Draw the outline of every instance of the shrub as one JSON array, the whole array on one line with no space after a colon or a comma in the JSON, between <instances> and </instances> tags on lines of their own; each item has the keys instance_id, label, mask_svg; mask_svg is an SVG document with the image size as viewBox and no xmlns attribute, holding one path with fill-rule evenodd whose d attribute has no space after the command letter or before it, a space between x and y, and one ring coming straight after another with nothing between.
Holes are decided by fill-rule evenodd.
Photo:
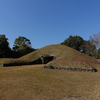
<instances>
[{"instance_id":1,"label":"shrub","mask_svg":"<svg viewBox=\"0 0 100 100\"><path fill-rule=\"evenodd\" d=\"M31 63L28 62L27 64L29 65Z\"/></svg>"},{"instance_id":2,"label":"shrub","mask_svg":"<svg viewBox=\"0 0 100 100\"><path fill-rule=\"evenodd\" d=\"M51 65L49 65L48 67L49 69L53 69L55 68Z\"/></svg>"},{"instance_id":3,"label":"shrub","mask_svg":"<svg viewBox=\"0 0 100 100\"><path fill-rule=\"evenodd\" d=\"M13 63L16 63L16 61L13 61Z\"/></svg>"}]
</instances>

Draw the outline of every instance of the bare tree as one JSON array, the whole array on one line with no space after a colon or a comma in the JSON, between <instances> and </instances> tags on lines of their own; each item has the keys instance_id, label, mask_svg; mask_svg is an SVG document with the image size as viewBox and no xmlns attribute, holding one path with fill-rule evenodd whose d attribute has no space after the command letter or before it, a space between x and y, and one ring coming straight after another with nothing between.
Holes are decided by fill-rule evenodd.
<instances>
[{"instance_id":1,"label":"bare tree","mask_svg":"<svg viewBox=\"0 0 100 100\"><path fill-rule=\"evenodd\" d=\"M90 36L90 41L94 43L93 44L97 47L95 48L100 48L100 32L97 33L92 36Z\"/></svg>"}]
</instances>

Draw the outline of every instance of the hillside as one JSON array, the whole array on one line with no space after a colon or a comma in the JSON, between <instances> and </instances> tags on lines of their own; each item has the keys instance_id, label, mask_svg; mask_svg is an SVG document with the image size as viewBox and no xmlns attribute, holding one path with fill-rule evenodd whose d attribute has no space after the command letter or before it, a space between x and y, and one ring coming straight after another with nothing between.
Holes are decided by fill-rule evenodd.
<instances>
[{"instance_id":1,"label":"hillside","mask_svg":"<svg viewBox=\"0 0 100 100\"><path fill-rule=\"evenodd\" d=\"M23 62L32 62L40 58L45 54L50 56L54 56L55 58L55 59L47 63L46 66L51 65L55 67L62 68L60 67L69 68L75 68L88 69L92 69L96 67L96 63L98 65L99 63L100 62L95 59L80 52L67 46L56 44L58 45L49 45L44 47L40 49L30 53L17 59L10 59L6 60L8 59L1 61L4 63L11 63L15 61L18 63Z\"/></svg>"},{"instance_id":2,"label":"hillside","mask_svg":"<svg viewBox=\"0 0 100 100\"><path fill-rule=\"evenodd\" d=\"M97 60L80 52L67 46L61 45L50 45L46 46L34 52L28 54L18 59L20 60L29 61L33 61L41 57L42 55L47 54L51 56L54 56L56 59L47 63L47 65L51 65L57 67L64 67L79 68L85 68L83 69L87 68L89 69L90 67L90 69L94 67L95 67L98 62Z\"/></svg>"}]
</instances>

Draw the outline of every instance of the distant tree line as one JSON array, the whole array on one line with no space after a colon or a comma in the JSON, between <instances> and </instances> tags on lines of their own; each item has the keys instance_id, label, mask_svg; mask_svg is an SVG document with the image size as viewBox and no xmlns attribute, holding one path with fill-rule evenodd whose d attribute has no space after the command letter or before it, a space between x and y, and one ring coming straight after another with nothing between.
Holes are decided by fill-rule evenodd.
<instances>
[{"instance_id":1,"label":"distant tree line","mask_svg":"<svg viewBox=\"0 0 100 100\"><path fill-rule=\"evenodd\" d=\"M79 36L75 35L77 36L74 36L70 35L69 38L65 39L64 42L61 43L61 45L65 45L77 50L89 56L93 57L97 59L100 59L100 32L96 34L95 33L92 37L91 35L89 40L83 40L83 38ZM8 38L5 38L7 37L3 34L2 36L0 33L0 58L17 58L25 55L36 50L37 49L32 48L30 40L25 37L23 37L19 36L19 37L15 39L14 44L12 49L9 47Z\"/></svg>"},{"instance_id":2,"label":"distant tree line","mask_svg":"<svg viewBox=\"0 0 100 100\"><path fill-rule=\"evenodd\" d=\"M15 39L14 44L12 49L9 47L8 38L5 38L7 37L3 34L4 35L0 35L0 58L17 58L27 54L31 52L35 51L35 49L31 47L31 43L30 40L24 37L19 36L19 37Z\"/></svg>"},{"instance_id":3,"label":"distant tree line","mask_svg":"<svg viewBox=\"0 0 100 100\"><path fill-rule=\"evenodd\" d=\"M79 36L75 35L77 36L74 36L70 35L69 38L65 39L65 41L60 44L65 45L77 50L83 53L84 53L89 56L93 57L97 59L100 59L100 33L96 33L98 34L94 34L92 37L91 35L89 40L83 40L83 38Z\"/></svg>"}]
</instances>

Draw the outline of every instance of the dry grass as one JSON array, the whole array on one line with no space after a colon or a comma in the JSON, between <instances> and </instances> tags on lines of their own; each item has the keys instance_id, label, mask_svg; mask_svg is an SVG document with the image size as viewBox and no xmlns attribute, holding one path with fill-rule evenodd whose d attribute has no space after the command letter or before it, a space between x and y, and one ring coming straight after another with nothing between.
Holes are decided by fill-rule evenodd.
<instances>
[{"instance_id":1,"label":"dry grass","mask_svg":"<svg viewBox=\"0 0 100 100\"><path fill-rule=\"evenodd\" d=\"M100 62L95 59L80 52L67 46L61 45L48 45L50 46L46 46L34 52L28 54L18 59L21 60L30 61L34 61L34 60L39 58L40 57L42 56L40 55L47 54L57 57L56 58L56 60L52 61L47 64L47 66L50 65L57 67L66 67L85 68L85 69L90 68L96 68L96 63L99 64L100 64Z\"/></svg>"},{"instance_id":2,"label":"dry grass","mask_svg":"<svg viewBox=\"0 0 100 100\"><path fill-rule=\"evenodd\" d=\"M34 61L34 60L39 58L40 57L44 54L47 54L52 55L56 57L56 60L54 60L48 63L47 65L51 65L63 67L69 66L70 67L89 68L95 68L99 71L95 73L89 72L84 72L60 70L46 69L43 68L43 65L34 65L26 66L6 67L0 67L0 100L100 100L100 66L100 61L97 60L88 56L73 49L69 47L61 45L50 45L45 47L44 47L36 51L26 55L18 59L10 59L4 58L6 59L0 59L0 63L11 63L15 61L17 62L21 62L23 61L25 62L30 61Z\"/></svg>"},{"instance_id":3,"label":"dry grass","mask_svg":"<svg viewBox=\"0 0 100 100\"><path fill-rule=\"evenodd\" d=\"M85 100L100 100L100 94L99 96L100 89L99 85L100 81L100 74L99 72L95 73L89 72L79 72L60 70L45 69L44 70L43 65L31 65L29 66L25 66L7 67L0 67L0 100L73 100L73 96L75 97L79 96L80 97L76 99L79 100L83 100L79 98L84 97L89 99L82 99ZM98 70L100 70L99 68ZM98 94L96 94L97 92ZM75 98L74 100L76 100Z\"/></svg>"},{"instance_id":4,"label":"dry grass","mask_svg":"<svg viewBox=\"0 0 100 100\"><path fill-rule=\"evenodd\" d=\"M0 63L8 63L19 62L17 63L22 62L24 61L13 58L0 58Z\"/></svg>"},{"instance_id":5,"label":"dry grass","mask_svg":"<svg viewBox=\"0 0 100 100\"><path fill-rule=\"evenodd\" d=\"M50 65L57 67L70 67L75 68L73 67L78 68L83 68L85 69L92 68L90 69L98 67L96 65L96 64L100 64L100 62L97 60L82 53L78 51L67 46L61 45L48 45L50 46L46 46L40 49L26 55L21 57L22 58L14 59L4 59L0 61L0 63L13 63L15 60L18 64L18 62L28 62L33 61L41 57L42 55L47 54L51 55L56 57L56 59L48 63L47 66Z\"/></svg>"},{"instance_id":6,"label":"dry grass","mask_svg":"<svg viewBox=\"0 0 100 100\"><path fill-rule=\"evenodd\" d=\"M97 59L97 61L100 61L100 59Z\"/></svg>"}]
</instances>

